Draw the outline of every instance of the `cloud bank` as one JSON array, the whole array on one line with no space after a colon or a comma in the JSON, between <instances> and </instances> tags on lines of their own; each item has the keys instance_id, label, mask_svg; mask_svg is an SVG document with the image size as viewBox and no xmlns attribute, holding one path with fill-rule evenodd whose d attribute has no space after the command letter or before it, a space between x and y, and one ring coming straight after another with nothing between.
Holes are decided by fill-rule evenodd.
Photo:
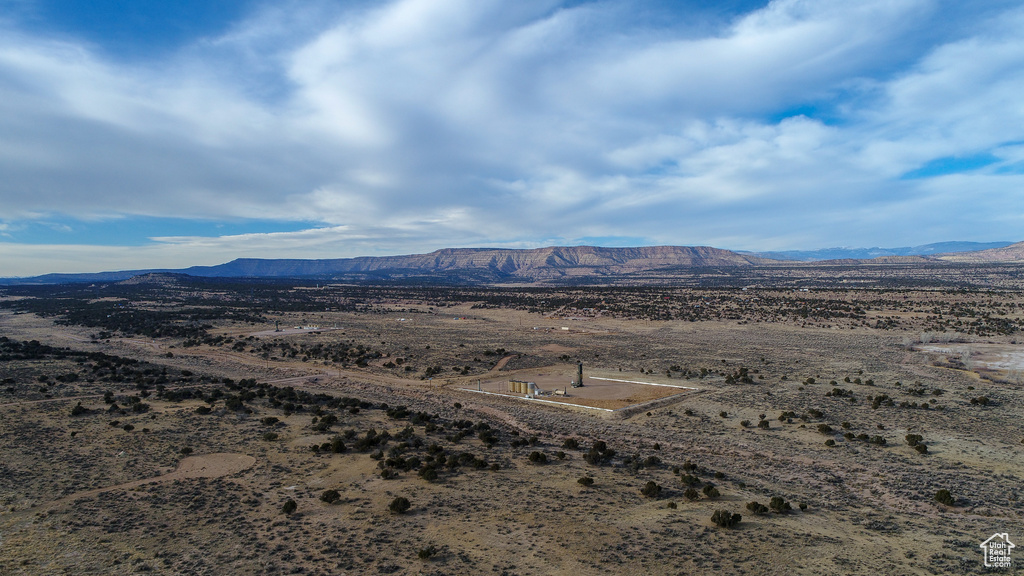
<instances>
[{"instance_id":1,"label":"cloud bank","mask_svg":"<svg viewBox=\"0 0 1024 576\"><path fill-rule=\"evenodd\" d=\"M943 240L1017 240L1024 215L1024 104L1024 10L1010 2L974 11L931 0L782 0L715 20L688 6L655 18L634 3L470 0L406 0L338 6L301 4L259 8L219 36L198 38L165 58L113 58L88 43L25 31L15 22L0 23L0 275L217 263L236 257L332 257L428 251L447 246L527 247L595 240L773 249L850 245L918 244ZM26 222L58 218L86 221L135 217L308 222L307 231L209 237L155 237L134 249L19 242L16 230Z\"/></svg>"}]
</instances>

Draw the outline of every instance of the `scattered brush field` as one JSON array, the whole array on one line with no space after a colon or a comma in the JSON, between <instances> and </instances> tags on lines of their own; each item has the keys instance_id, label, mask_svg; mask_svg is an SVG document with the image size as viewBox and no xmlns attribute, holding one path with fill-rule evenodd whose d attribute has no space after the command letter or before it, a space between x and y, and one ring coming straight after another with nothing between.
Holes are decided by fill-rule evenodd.
<instances>
[{"instance_id":1,"label":"scattered brush field","mask_svg":"<svg viewBox=\"0 0 1024 576\"><path fill-rule=\"evenodd\" d=\"M907 287L895 289L683 288L443 288L238 284L172 279L85 287L24 287L0 292L0 574L574 574L969 574L983 571L980 543L996 532L1024 538L1022 389L1021 299L1016 291ZM564 389L579 363L594 377L685 387L649 396L623 386L613 413L472 392L520 378ZM589 394L618 394L596 386Z\"/></svg>"}]
</instances>

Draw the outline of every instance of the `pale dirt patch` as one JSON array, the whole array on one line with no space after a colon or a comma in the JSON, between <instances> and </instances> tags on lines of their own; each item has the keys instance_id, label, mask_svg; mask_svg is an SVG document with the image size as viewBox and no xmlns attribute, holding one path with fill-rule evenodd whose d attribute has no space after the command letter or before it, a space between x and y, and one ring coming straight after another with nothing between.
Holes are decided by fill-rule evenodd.
<instances>
[{"instance_id":1,"label":"pale dirt patch","mask_svg":"<svg viewBox=\"0 0 1024 576\"><path fill-rule=\"evenodd\" d=\"M32 508L11 514L12 518L32 513L36 514L82 498L92 497L105 492L116 490L128 490L149 484L195 478L218 478L244 471L252 467L257 461L255 457L236 453L215 453L203 455L192 456L182 459L175 470L166 474L105 487L78 492L43 504Z\"/></svg>"},{"instance_id":2,"label":"pale dirt patch","mask_svg":"<svg viewBox=\"0 0 1024 576\"><path fill-rule=\"evenodd\" d=\"M565 346L558 344L549 344L538 347L537 350L542 351L550 352L558 354L566 354L575 352L578 349Z\"/></svg>"},{"instance_id":3,"label":"pale dirt patch","mask_svg":"<svg viewBox=\"0 0 1024 576\"><path fill-rule=\"evenodd\" d=\"M150 481L164 481L182 478L213 478L226 476L243 471L253 466L256 462L256 458L248 455L235 453L216 453L204 455L186 457L179 464L178 468L172 473L149 480Z\"/></svg>"},{"instance_id":4,"label":"pale dirt patch","mask_svg":"<svg viewBox=\"0 0 1024 576\"><path fill-rule=\"evenodd\" d=\"M1024 346L1014 344L998 343L958 343L954 344L923 344L915 346L915 349L923 352L944 355L948 361L960 362L968 370L979 372L984 371L1001 373L1011 380L1019 383L1024 375L1020 374L1024 369Z\"/></svg>"}]
</instances>

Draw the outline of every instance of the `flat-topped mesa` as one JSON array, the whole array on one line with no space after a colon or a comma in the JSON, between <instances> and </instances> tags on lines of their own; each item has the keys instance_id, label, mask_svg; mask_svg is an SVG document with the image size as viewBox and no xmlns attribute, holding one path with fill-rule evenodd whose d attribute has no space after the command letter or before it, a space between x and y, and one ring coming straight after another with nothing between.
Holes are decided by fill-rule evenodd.
<instances>
[{"instance_id":1,"label":"flat-topped mesa","mask_svg":"<svg viewBox=\"0 0 1024 576\"><path fill-rule=\"evenodd\" d=\"M318 260L283 260L239 259L223 265L201 269L203 275L218 273L225 276L251 275L256 276L292 276L355 273L429 273L479 270L522 278L598 274L618 274L679 267L749 266L769 262L761 258L710 247L661 246L629 248L610 248L587 246L529 249L463 248L438 250L427 254Z\"/></svg>"}]
</instances>

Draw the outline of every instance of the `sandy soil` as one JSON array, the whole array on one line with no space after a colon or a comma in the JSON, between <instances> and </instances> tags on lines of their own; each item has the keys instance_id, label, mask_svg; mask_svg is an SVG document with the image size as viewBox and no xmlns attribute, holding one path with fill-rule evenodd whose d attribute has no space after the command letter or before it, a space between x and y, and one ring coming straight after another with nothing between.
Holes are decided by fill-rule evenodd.
<instances>
[{"instance_id":1,"label":"sandy soil","mask_svg":"<svg viewBox=\"0 0 1024 576\"><path fill-rule=\"evenodd\" d=\"M90 371L89 363L11 361L2 368L14 387L0 401L0 574L285 574L573 574L967 574L981 572L979 543L995 532L1024 535L1024 507L1021 502L1024 393L1017 384L984 379L985 373L946 365L950 351L913 349L906 332L775 323L635 321L605 317L589 321L590 334L558 330L566 322L516 310L475 310L467 306L398 323L408 312L285 317L281 325L338 324L342 331L288 335L297 346L346 342L371 345L415 370L346 367L296 359L267 361L250 352L205 346L183 349L176 340L126 339L92 343L85 328L59 327L29 315L0 315L2 335L127 356L195 373L193 387L236 393L213 380L251 378L278 386L353 397L368 403L361 410L325 409L340 420L327 432L315 429L313 406L292 410L263 396L245 402L251 412L226 410L223 401L145 399L153 408L145 414L110 415L98 395L113 389L121 399L136 392L130 382L51 384L44 398L35 374ZM621 418L460 390L475 384L505 386L509 376L559 388L570 379L578 358L590 375L700 387ZM397 435L409 428L423 446L399 449L423 459L433 443L452 457L464 453L497 465L499 469L458 467L433 484L406 470L387 480L379 474L397 440L375 460L369 450L318 454L309 448L351 430L357 438L371 429ZM676 389L591 380L582 390L595 401L638 401L637 393L676 394ZM969 342L974 365L1015 349L1010 336ZM686 499L682 466L689 460L701 485L715 483L721 496ZM439 429L387 416L380 403L435 414ZM460 439L453 422L487 423L499 435L499 443L488 449L473 431ZM752 515L747 502L767 504L774 495L808 510ZM607 466L590 465L583 456L600 439L619 454ZM709 520L718 508L744 514L735 530L718 529ZM409 514L391 515L387 506L398 495L413 502ZM725 375L749 368L753 384L725 384ZM957 506L942 506L933 499L940 487L955 493ZM923 435L928 454L920 454L903 440L911 433ZM438 365L447 372L431 381L418 379L424 367ZM227 323L216 331L249 335L255 328ZM657 499L639 493L649 480L664 488ZM661 461L633 470L626 461L633 456ZM672 364L688 370L689 378L663 377ZM71 407L81 399L91 414L70 418ZM319 500L327 488L340 491L335 505ZM281 512L288 498L298 502L295 515ZM882 436L886 445L871 444L855 435ZM185 445L208 456L179 457ZM969 401L984 393L993 403L982 407ZM534 451L546 454L547 465L529 460ZM566 438L580 439L581 449L565 448ZM473 373L462 377L451 369L468 365ZM425 560L417 554L431 545L437 552ZM596 481L589 489L576 482L585 475ZM873 408L872 397L892 399ZM547 321L554 330L532 330Z\"/></svg>"}]
</instances>

